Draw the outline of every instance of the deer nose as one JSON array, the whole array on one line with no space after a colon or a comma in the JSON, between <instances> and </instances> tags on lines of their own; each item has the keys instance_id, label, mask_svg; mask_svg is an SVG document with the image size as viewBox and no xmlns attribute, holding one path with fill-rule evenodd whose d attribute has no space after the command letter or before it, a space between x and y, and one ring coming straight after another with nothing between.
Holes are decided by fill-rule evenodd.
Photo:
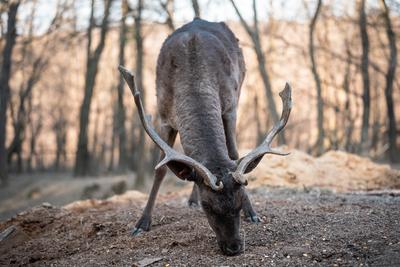
<instances>
[{"instance_id":1,"label":"deer nose","mask_svg":"<svg viewBox=\"0 0 400 267\"><path fill-rule=\"evenodd\" d=\"M231 256L239 254L241 252L242 248L241 242L234 242L236 243L228 244L226 245L224 250L225 254Z\"/></svg>"}]
</instances>

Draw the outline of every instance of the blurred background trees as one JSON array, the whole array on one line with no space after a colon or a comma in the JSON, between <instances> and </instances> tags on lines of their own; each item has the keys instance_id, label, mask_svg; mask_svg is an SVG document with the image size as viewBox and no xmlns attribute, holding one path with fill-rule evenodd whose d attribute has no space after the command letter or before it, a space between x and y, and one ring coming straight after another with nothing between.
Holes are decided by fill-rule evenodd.
<instances>
[{"instance_id":1,"label":"blurred background trees","mask_svg":"<svg viewBox=\"0 0 400 267\"><path fill-rule=\"evenodd\" d=\"M2 183L6 183L8 174L39 171L68 171L79 177L109 173L137 172L136 187L142 186L157 160L158 151L146 137L137 116L132 97L125 87L116 67L120 64L134 70L139 88L143 89L146 108L157 122L155 90L155 69L158 53L164 39L174 30L195 17L226 22L240 40L247 66L247 73L243 86L239 109L238 130L238 144L241 149L254 147L268 129L279 116L278 93L286 81L290 82L294 90L294 107L291 119L284 134L280 136L279 143L317 155L333 149L358 153L378 160L396 162L400 161L399 140L400 84L398 79L397 50L400 27L400 5L394 0L373 0L335 1L331 0L277 1L189 0L185 1L163 0L53 0L0 0L0 17L0 176Z\"/></svg>"}]
</instances>

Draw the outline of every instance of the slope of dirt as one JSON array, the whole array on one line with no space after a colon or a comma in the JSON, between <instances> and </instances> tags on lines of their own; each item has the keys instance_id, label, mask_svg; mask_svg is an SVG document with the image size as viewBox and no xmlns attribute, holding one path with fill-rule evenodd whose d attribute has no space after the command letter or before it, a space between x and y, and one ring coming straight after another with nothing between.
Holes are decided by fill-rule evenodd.
<instances>
[{"instance_id":1,"label":"slope of dirt","mask_svg":"<svg viewBox=\"0 0 400 267\"><path fill-rule=\"evenodd\" d=\"M290 150L291 154L285 157L273 155L266 155L255 170L250 175L250 187L257 187L261 185L266 185L292 187L313 187L326 188L338 192L361 191L384 189L400 189L400 171L393 169L388 165L374 163L368 158L361 157L357 155L340 151L330 151L317 158L311 156L298 150Z\"/></svg>"},{"instance_id":2,"label":"slope of dirt","mask_svg":"<svg viewBox=\"0 0 400 267\"><path fill-rule=\"evenodd\" d=\"M140 214L146 196L135 192L129 192L124 195L106 200L81 201L62 208L54 207L46 204L22 213L7 221L0 223L0 234L15 229L9 236L0 241L0 266L30 265L35 266L364 266L400 266L400 198L392 195L372 196L357 194L335 194L328 191L311 190L307 192L289 189L268 189L263 187L251 191L254 205L264 222L257 224L243 223L241 232L246 244L244 253L235 257L224 257L218 249L214 235L207 223L201 209L191 209L186 206L186 196L174 194L164 195L160 198L160 203L156 206L152 230L137 237L130 236L130 231Z\"/></svg>"}]
</instances>

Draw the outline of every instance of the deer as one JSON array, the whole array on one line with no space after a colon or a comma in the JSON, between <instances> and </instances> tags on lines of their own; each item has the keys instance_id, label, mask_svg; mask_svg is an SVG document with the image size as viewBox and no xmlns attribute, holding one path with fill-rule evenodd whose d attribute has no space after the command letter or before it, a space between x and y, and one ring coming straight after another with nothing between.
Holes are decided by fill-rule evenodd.
<instances>
[{"instance_id":1,"label":"deer","mask_svg":"<svg viewBox=\"0 0 400 267\"><path fill-rule=\"evenodd\" d=\"M230 256L241 254L244 245L240 235L240 212L243 211L246 220L257 223L261 221L254 209L245 188L248 183L245 175L256 167L265 154L288 155L288 153L272 148L271 143L276 135L284 128L289 118L291 107L291 88L287 82L280 95L283 105L281 118L266 135L265 139L260 145L239 160L236 141L236 125L238 101L245 74L245 64L239 41L224 22L209 22L198 18L176 30L164 41L158 57L156 71L156 86L157 104L160 121L159 135L152 123L151 116L145 112L139 90L136 86L133 74L123 66L119 66L119 70L131 91L143 126L148 135L161 151L159 163L155 166L155 178L146 206L132 233L136 235L150 230L152 214L159 188L169 168L179 179L194 182L188 204L195 207L201 205L210 226L216 235L217 243L223 254ZM179 133L184 154L172 148Z\"/></svg>"}]
</instances>

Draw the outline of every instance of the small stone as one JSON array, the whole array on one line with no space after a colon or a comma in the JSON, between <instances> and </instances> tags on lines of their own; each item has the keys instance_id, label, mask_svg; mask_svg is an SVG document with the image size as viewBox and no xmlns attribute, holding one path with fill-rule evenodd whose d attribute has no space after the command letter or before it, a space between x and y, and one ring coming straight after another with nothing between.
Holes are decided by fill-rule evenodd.
<instances>
[{"instance_id":1,"label":"small stone","mask_svg":"<svg viewBox=\"0 0 400 267\"><path fill-rule=\"evenodd\" d=\"M42 207L46 208L50 208L49 209L54 207L48 202L43 202L42 205Z\"/></svg>"}]
</instances>

